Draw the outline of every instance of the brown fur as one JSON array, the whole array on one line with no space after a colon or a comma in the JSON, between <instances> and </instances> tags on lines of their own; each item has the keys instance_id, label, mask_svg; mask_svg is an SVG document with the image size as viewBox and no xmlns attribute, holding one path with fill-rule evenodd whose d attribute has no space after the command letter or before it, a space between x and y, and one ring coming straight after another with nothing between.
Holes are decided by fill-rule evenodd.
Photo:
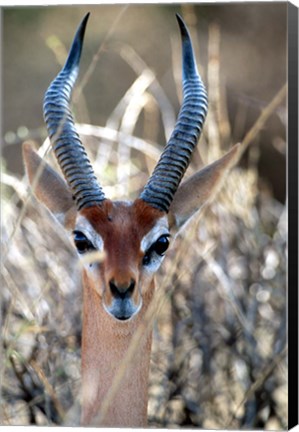
<instances>
[{"instance_id":1,"label":"brown fur","mask_svg":"<svg viewBox=\"0 0 299 432\"><path fill-rule=\"evenodd\" d=\"M87 219L94 229L100 235L104 242L105 260L99 267L99 274L101 278L103 287L98 291L104 296L106 305L111 305L113 298L112 294L109 288L109 282L112 281L119 287L128 287L133 280L136 285L136 288L133 293L132 298L136 307L141 301L141 294L140 279L142 258L143 254L139 247L142 239L152 228L163 213L158 210L154 209L141 200L137 200L131 205L121 202L113 202L109 200L105 200L101 206L95 206L87 208L80 212Z\"/></svg>"},{"instance_id":2,"label":"brown fur","mask_svg":"<svg viewBox=\"0 0 299 432\"><path fill-rule=\"evenodd\" d=\"M118 235L122 232L126 232L126 237L128 237L128 228L132 233L132 235L136 235L141 238L153 227L158 218L162 217L164 213L150 206L139 198L130 205L126 203L118 201L114 202L110 200L105 200L101 206L93 206L82 210L81 214L85 216L96 231L104 238L111 235L111 229L117 230L115 234Z\"/></svg>"}]
</instances>

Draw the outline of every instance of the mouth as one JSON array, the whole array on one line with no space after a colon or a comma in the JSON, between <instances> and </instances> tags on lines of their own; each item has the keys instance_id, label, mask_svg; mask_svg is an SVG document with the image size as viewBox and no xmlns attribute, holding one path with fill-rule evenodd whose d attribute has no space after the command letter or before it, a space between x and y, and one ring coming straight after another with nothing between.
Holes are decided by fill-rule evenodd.
<instances>
[{"instance_id":1,"label":"mouth","mask_svg":"<svg viewBox=\"0 0 299 432\"><path fill-rule=\"evenodd\" d=\"M133 315L128 316L120 315L122 316L113 315L117 320L122 321L128 321L132 316Z\"/></svg>"}]
</instances>

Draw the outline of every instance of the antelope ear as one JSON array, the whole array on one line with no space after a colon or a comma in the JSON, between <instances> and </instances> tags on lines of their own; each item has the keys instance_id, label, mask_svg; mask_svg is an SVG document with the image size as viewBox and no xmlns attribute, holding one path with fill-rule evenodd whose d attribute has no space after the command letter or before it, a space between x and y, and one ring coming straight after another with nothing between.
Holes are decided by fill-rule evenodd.
<instances>
[{"instance_id":1,"label":"antelope ear","mask_svg":"<svg viewBox=\"0 0 299 432\"><path fill-rule=\"evenodd\" d=\"M221 185L226 175L232 166L237 162L238 158L240 144L236 144L231 150L218 160L206 166L194 174L179 186L169 210L169 219L170 229L177 231L198 211L212 198L217 190Z\"/></svg>"},{"instance_id":2,"label":"antelope ear","mask_svg":"<svg viewBox=\"0 0 299 432\"><path fill-rule=\"evenodd\" d=\"M32 145L28 143L23 143L23 157L29 181L33 191L38 200L43 203L58 220L58 221L64 225L65 216L71 209L75 209L75 205L70 191L65 181L37 154Z\"/></svg>"}]
</instances>

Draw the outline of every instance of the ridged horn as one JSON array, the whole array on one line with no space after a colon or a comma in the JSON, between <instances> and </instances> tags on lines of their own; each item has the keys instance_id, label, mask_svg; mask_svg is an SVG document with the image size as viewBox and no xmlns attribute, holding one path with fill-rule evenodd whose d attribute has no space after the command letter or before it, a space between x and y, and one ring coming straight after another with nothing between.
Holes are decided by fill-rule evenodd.
<instances>
[{"instance_id":1,"label":"ridged horn","mask_svg":"<svg viewBox=\"0 0 299 432\"><path fill-rule=\"evenodd\" d=\"M73 88L79 72L79 65L86 25L89 17L89 12L84 18L78 28L71 47L68 57L64 66L60 72L52 82L45 94L43 110L49 136L55 155L66 180L73 194L78 210L94 205L98 205L102 203L105 198L103 191L98 183L88 157L76 130L70 107L70 101Z\"/></svg>"},{"instance_id":2,"label":"ridged horn","mask_svg":"<svg viewBox=\"0 0 299 432\"><path fill-rule=\"evenodd\" d=\"M187 28L180 16L176 15L180 29L182 41L183 97L183 101L174 130L152 174L139 197L151 206L167 213L175 193L186 170L190 162L192 153L198 141L207 112L208 106L207 94L203 83L198 73L190 36Z\"/></svg>"}]
</instances>

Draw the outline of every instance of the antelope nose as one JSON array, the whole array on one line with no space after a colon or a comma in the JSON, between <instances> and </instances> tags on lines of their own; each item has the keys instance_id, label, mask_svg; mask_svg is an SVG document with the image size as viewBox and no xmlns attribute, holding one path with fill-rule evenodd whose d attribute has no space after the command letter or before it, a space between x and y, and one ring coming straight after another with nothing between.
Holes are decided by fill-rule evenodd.
<instances>
[{"instance_id":1,"label":"antelope nose","mask_svg":"<svg viewBox=\"0 0 299 432\"><path fill-rule=\"evenodd\" d=\"M116 298L121 299L125 299L131 297L135 287L135 280L131 279L129 282L125 283L118 283L113 279L111 279L109 283L110 288L111 292L115 299Z\"/></svg>"}]
</instances>

